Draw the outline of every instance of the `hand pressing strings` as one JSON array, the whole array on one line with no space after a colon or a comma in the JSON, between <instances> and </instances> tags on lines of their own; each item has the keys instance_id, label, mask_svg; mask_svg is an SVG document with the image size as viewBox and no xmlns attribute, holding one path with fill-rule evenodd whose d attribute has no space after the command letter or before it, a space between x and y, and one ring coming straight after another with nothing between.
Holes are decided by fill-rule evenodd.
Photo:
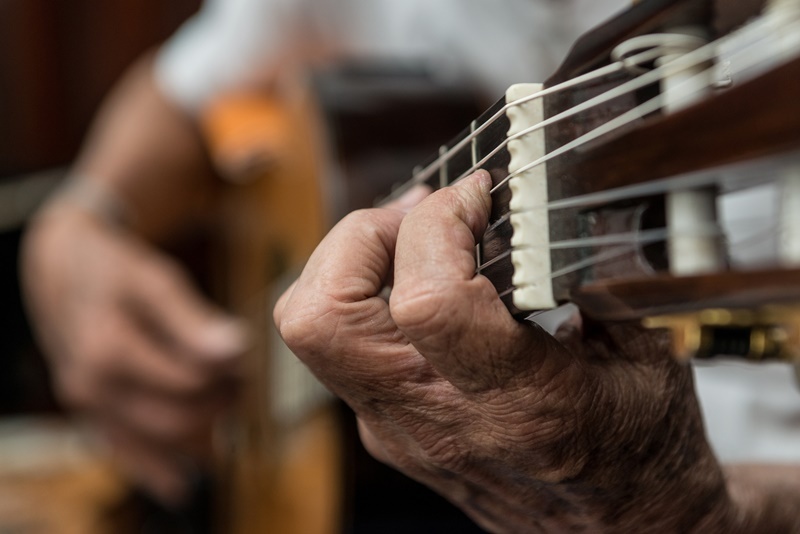
<instances>
[{"instance_id":1,"label":"hand pressing strings","mask_svg":"<svg viewBox=\"0 0 800 534\"><path fill-rule=\"evenodd\" d=\"M663 339L632 324L602 325L575 318L552 337L534 324L515 322L486 278L475 274L474 246L488 224L491 177L482 170L457 185L432 194L413 207L422 194L403 199L402 205L354 212L337 225L316 250L296 284L277 302L274 319L288 345L332 391L354 408L364 444L374 456L439 491L485 527L497 532L579 529L617 532L656 527L663 531L685 531L726 519L729 505L722 473L706 443L688 368L671 361ZM380 295L387 284L394 284L389 303Z\"/></svg>"}]
</instances>

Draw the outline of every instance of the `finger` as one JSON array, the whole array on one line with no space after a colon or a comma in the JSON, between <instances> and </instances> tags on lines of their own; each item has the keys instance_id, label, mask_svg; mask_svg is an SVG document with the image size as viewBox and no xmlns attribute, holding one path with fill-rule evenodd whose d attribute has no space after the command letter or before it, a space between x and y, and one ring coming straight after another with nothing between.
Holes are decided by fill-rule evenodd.
<instances>
[{"instance_id":1,"label":"finger","mask_svg":"<svg viewBox=\"0 0 800 534\"><path fill-rule=\"evenodd\" d=\"M203 365L194 358L176 357L176 353L151 337L137 325L127 322L118 329L119 337L108 347L116 352L110 373L112 377L148 390L170 396L191 398L201 395L214 387L221 375L218 369ZM226 378L232 373L225 373ZM239 361L233 361L231 366Z\"/></svg>"},{"instance_id":2,"label":"finger","mask_svg":"<svg viewBox=\"0 0 800 534\"><path fill-rule=\"evenodd\" d=\"M210 362L229 360L239 357L249 346L248 334L243 322L222 312L200 295L180 269L164 260L149 262L141 268L127 286L128 300L146 327L163 336L165 341L173 345L180 351Z\"/></svg>"},{"instance_id":3,"label":"finger","mask_svg":"<svg viewBox=\"0 0 800 534\"><path fill-rule=\"evenodd\" d=\"M480 171L455 186L436 192L406 216L399 233L396 254L395 283L391 299L391 313L398 327L424 356L459 389L469 391L501 386L505 381L513 378L530 355L524 353L541 348L543 333L535 328L522 326L513 319L500 300L492 284L482 276L475 276L475 243L485 230L491 207L491 179L486 171Z\"/></svg>"},{"instance_id":4,"label":"finger","mask_svg":"<svg viewBox=\"0 0 800 534\"><path fill-rule=\"evenodd\" d=\"M421 184L413 187L398 198L384 205L384 209L394 209L404 212L408 212L431 193L431 188L425 184ZM279 298L273 310L273 318L276 325L281 323L284 308L297 283L295 280L290 286Z\"/></svg>"},{"instance_id":5,"label":"finger","mask_svg":"<svg viewBox=\"0 0 800 534\"><path fill-rule=\"evenodd\" d=\"M185 358L176 353L177 349L159 339L119 308L114 308L97 317L94 313L77 323L77 342L71 347L64 345L71 355L63 370L77 383L72 392L80 395L79 386L95 390L106 385L112 386L121 383L132 384L158 393L186 397L196 396L211 388L223 378L229 379L238 368L236 360L212 366L198 362L196 358Z\"/></svg>"},{"instance_id":6,"label":"finger","mask_svg":"<svg viewBox=\"0 0 800 534\"><path fill-rule=\"evenodd\" d=\"M214 426L222 415L232 404L232 397L224 389L190 400L163 395L127 384L116 386L114 393L109 392L105 395L107 399L106 406L102 408L102 417L112 419L140 437L154 443L196 453L203 450L210 442Z\"/></svg>"},{"instance_id":7,"label":"finger","mask_svg":"<svg viewBox=\"0 0 800 534\"><path fill-rule=\"evenodd\" d=\"M276 315L278 327L283 338L296 355L307 364L328 387L351 403L358 403L364 388L374 389L376 376L391 381L418 363L418 357L398 334L388 310L388 304L379 296L392 270L396 235L404 214L399 210L374 209L354 212L341 221L321 243L310 259L294 288Z\"/></svg>"},{"instance_id":8,"label":"finger","mask_svg":"<svg viewBox=\"0 0 800 534\"><path fill-rule=\"evenodd\" d=\"M455 186L438 191L423 202L405 219L398 236L397 273L419 279L427 286L433 286L440 282L450 283L454 280L469 281L474 277L475 267L474 247L477 239L486 228L491 204L489 193L491 179L486 171L479 171Z\"/></svg>"}]
</instances>

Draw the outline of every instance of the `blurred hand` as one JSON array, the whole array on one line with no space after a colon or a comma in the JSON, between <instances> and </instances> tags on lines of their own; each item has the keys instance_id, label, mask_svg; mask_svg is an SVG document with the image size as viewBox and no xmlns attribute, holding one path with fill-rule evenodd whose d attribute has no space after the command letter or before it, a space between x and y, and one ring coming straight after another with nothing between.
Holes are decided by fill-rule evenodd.
<instances>
[{"instance_id":1,"label":"blurred hand","mask_svg":"<svg viewBox=\"0 0 800 534\"><path fill-rule=\"evenodd\" d=\"M693 391L690 370L670 359L664 340L632 324L600 325L573 319L553 338L534 324L520 324L509 315L488 279L475 275L474 244L487 225L490 203L488 173L480 172L458 185L435 193L411 210L378 209L355 212L339 223L317 249L297 283L278 301L274 320L286 342L326 385L357 412L363 442L373 455L444 494L486 528L498 532L565 531L689 531L728 513L722 472L707 445ZM381 295L385 287L394 285L389 303Z\"/></svg>"},{"instance_id":2,"label":"blurred hand","mask_svg":"<svg viewBox=\"0 0 800 534\"><path fill-rule=\"evenodd\" d=\"M211 430L215 420L233 399L243 352L247 349L247 335L241 323L207 303L192 286L183 272L170 260L127 233L66 202L55 202L39 215L26 237L21 266L25 298L35 331L49 359L56 392L65 404L82 412L107 437L124 469L150 492L168 503L178 504L184 494L191 467L209 459Z\"/></svg>"}]
</instances>

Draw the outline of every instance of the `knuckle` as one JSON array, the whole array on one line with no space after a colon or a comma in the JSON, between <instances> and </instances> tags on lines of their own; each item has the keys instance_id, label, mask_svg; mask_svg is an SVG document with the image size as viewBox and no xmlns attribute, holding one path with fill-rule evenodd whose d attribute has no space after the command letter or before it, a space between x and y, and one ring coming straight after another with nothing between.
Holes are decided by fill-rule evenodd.
<instances>
[{"instance_id":1,"label":"knuckle","mask_svg":"<svg viewBox=\"0 0 800 534\"><path fill-rule=\"evenodd\" d=\"M284 312L284 316L278 328L281 336L288 347L299 357L303 359L330 345L334 336L335 326L338 321L335 317L335 312L332 306L318 302L304 305L301 312L293 307L288 306Z\"/></svg>"},{"instance_id":2,"label":"knuckle","mask_svg":"<svg viewBox=\"0 0 800 534\"><path fill-rule=\"evenodd\" d=\"M343 218L340 224L342 226L347 230L356 229L371 229L380 225L380 218L379 214L384 210L373 208L368 208L364 209L359 209L351 212Z\"/></svg>"},{"instance_id":3,"label":"knuckle","mask_svg":"<svg viewBox=\"0 0 800 534\"><path fill-rule=\"evenodd\" d=\"M449 353L462 342L468 331L464 330L474 323L469 315L471 311L467 308L455 309L451 306L451 298L444 289L419 287L409 290L402 289L398 296L393 292L390 301L390 313L395 324L400 331L419 347L424 347L426 351L442 351Z\"/></svg>"},{"instance_id":4,"label":"knuckle","mask_svg":"<svg viewBox=\"0 0 800 534\"><path fill-rule=\"evenodd\" d=\"M291 310L287 310L286 316L279 326L279 334L289 348L296 353L301 353L305 351L306 346L309 342L309 335L312 334L304 323L292 316Z\"/></svg>"}]
</instances>

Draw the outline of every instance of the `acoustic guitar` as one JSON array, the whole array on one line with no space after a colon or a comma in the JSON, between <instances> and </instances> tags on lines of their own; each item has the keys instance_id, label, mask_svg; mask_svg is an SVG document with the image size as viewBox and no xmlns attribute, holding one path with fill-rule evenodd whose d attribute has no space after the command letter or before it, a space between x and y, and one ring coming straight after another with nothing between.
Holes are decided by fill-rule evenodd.
<instances>
[{"instance_id":1,"label":"acoustic guitar","mask_svg":"<svg viewBox=\"0 0 800 534\"><path fill-rule=\"evenodd\" d=\"M796 0L646 0L580 39L560 69L543 84L520 84L418 168L384 200L393 199L415 184L445 187L483 167L494 179L492 216L486 233L476 250L476 273L489 278L512 313L521 320L566 302L576 303L586 315L602 321L643 320L648 326L672 330L676 358L734 355L758 360L772 358L800 362L800 225L796 219L800 210L800 3ZM231 308L268 325L270 296L280 292L280 274L300 266L330 222L322 200L331 186L319 181L330 158L320 141L319 111L305 92L291 86L267 99L236 95L209 109L204 122L220 171L248 184L231 188L227 213L222 295ZM225 532L338 532L345 522L339 424L323 394L300 374L277 365L284 357L264 329L252 362L252 377L242 413L227 432L227 473L233 473ZM743 260L729 239L729 227L719 216L720 197L765 187L780 190L767 233L777 235L771 257ZM290 417L274 412L289 396L294 398ZM278 170L295 169L280 179Z\"/></svg>"},{"instance_id":2,"label":"acoustic guitar","mask_svg":"<svg viewBox=\"0 0 800 534\"><path fill-rule=\"evenodd\" d=\"M247 91L226 94L206 109L202 121L217 169L227 182L219 215L217 248L212 255L212 292L229 308L258 326L242 404L231 423L221 430L221 486L217 483L219 532L252 533L270 531L301 534L354 531L373 519L401 521L428 514L457 516L457 524L467 523L462 515L426 489L370 459L357 441L351 415L326 392L281 342L271 323L271 310L275 299L295 277L320 239L333 223L351 210L371 206L376 196L404 177L408 169L478 112L482 102L476 92L414 64L353 62L314 69L313 75L289 76L271 92ZM390 500L414 509L414 513L386 510ZM426 131L419 133L419 119L426 120ZM375 497L388 491L391 498Z\"/></svg>"}]
</instances>

